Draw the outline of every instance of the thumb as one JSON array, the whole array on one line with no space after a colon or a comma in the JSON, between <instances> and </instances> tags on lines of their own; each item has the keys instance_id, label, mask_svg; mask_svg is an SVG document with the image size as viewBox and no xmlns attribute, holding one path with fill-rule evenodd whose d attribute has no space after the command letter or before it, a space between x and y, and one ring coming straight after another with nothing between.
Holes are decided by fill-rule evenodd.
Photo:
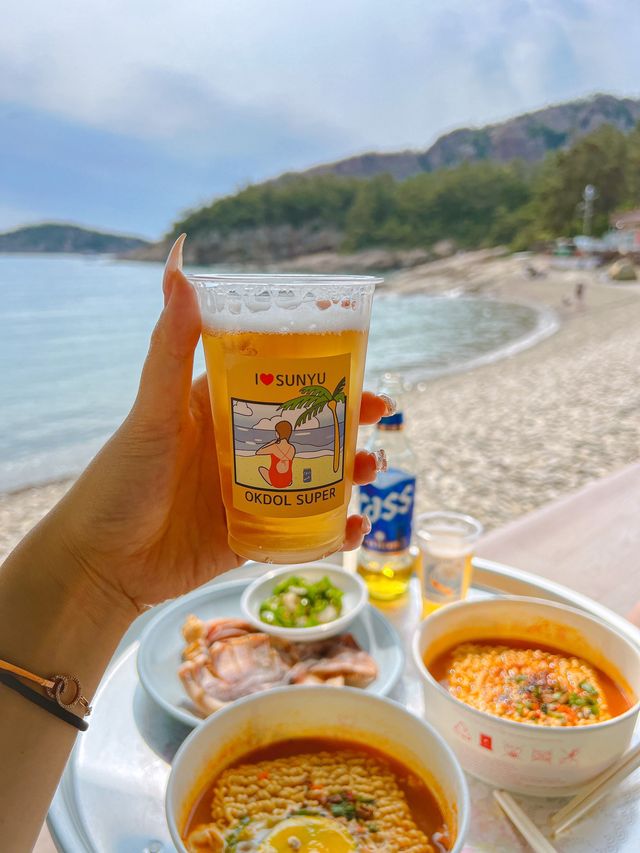
<instances>
[{"instance_id":1,"label":"thumb","mask_svg":"<svg viewBox=\"0 0 640 853\"><path fill-rule=\"evenodd\" d=\"M192 379L194 353L200 334L200 314L196 295L191 285L182 272L182 248L186 235L182 234L175 242L168 256L163 277L164 308L152 334L150 347L143 369L134 411L144 416L146 421L179 421L187 412Z\"/></svg>"}]
</instances>

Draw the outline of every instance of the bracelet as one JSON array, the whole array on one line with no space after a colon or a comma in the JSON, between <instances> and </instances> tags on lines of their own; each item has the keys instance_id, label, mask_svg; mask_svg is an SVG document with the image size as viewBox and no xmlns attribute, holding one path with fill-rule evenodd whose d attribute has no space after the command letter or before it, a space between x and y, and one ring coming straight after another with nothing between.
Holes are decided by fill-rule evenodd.
<instances>
[{"instance_id":1,"label":"bracelet","mask_svg":"<svg viewBox=\"0 0 640 853\"><path fill-rule=\"evenodd\" d=\"M62 675L58 674L44 678L6 661L0 659L0 681L29 700L83 731L87 729L88 725L82 718L92 712L88 701L82 694L80 682L75 676ZM29 688L18 679L23 678L39 684L45 691L45 696ZM67 688L72 682L75 687L74 695L65 701L64 695ZM80 706L77 715L69 710L76 706Z\"/></svg>"},{"instance_id":2,"label":"bracelet","mask_svg":"<svg viewBox=\"0 0 640 853\"><path fill-rule=\"evenodd\" d=\"M72 713L52 700L35 691L23 684L16 678L5 671L0 671L0 682L21 695L28 700L42 708L60 719L68 723L81 731L86 731L88 728L88 724L83 718Z\"/></svg>"}]
</instances>

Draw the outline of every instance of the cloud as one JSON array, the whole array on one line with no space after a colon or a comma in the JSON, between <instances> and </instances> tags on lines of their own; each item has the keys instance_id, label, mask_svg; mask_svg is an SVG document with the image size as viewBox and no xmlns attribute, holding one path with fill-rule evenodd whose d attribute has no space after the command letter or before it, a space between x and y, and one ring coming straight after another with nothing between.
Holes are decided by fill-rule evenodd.
<instances>
[{"instance_id":1,"label":"cloud","mask_svg":"<svg viewBox=\"0 0 640 853\"><path fill-rule=\"evenodd\" d=\"M186 0L181 4L123 0L59 0L53 16L49 1L35 0L12 7L11 26L0 28L0 98L29 117L18 144L5 129L0 169L13 177L2 202L9 208L32 209L38 218L53 214L157 235L183 210L251 181L369 149L424 148L441 133L457 126L490 122L546 104L598 91L639 94L638 0L486 0L482 4L464 0L395 0L361 0L302 3L297 0L272 0L267 8L262 0ZM47 155L47 132L64 129Z\"/></svg>"},{"instance_id":2,"label":"cloud","mask_svg":"<svg viewBox=\"0 0 640 853\"><path fill-rule=\"evenodd\" d=\"M233 412L239 415L250 416L254 415L253 414L253 409L244 401L235 401L233 404Z\"/></svg>"},{"instance_id":3,"label":"cloud","mask_svg":"<svg viewBox=\"0 0 640 853\"><path fill-rule=\"evenodd\" d=\"M317 132L325 142L337 135L344 146L421 145L451 123L483 120L564 97L564 93L609 88L637 91L640 60L637 43L637 1L629 0L486 0L481 4L465 0L399 0L391 5L385 0L326 0L321 4L301 3L297 0L272 0L266 15L263 0L187 0L182 4L159 4L150 0L92 0L91 4L59 0L54 17L46 0L35 0L12 9L12 25L0 31L1 83L6 95L106 129L157 138L181 138L186 147L196 140L212 149L237 150L264 140L245 136L247 116L256 127L272 119L286 133Z\"/></svg>"},{"instance_id":4,"label":"cloud","mask_svg":"<svg viewBox=\"0 0 640 853\"><path fill-rule=\"evenodd\" d=\"M301 413L293 411L287 411L270 419L264 418L259 421L254 428L262 430L274 430L277 423L283 420L288 420L295 428L295 422ZM305 430L319 428L320 426L319 420L315 417L311 417L300 429Z\"/></svg>"},{"instance_id":5,"label":"cloud","mask_svg":"<svg viewBox=\"0 0 640 853\"><path fill-rule=\"evenodd\" d=\"M2 205L6 212L0 227L8 228L31 221L58 219L120 231L129 231L153 238L159 238L185 209L209 202L214 195L223 194L246 182L259 179L272 171L284 171L292 165L303 166L319 141L308 143L292 134L283 139L284 128L270 136L268 130L245 120L243 136L253 141L254 151L245 146L240 157L212 148L206 157L200 141L198 154L164 140L147 140L123 133L90 126L56 114L10 102L0 103L0 180L3 191ZM213 132L210 125L203 137L209 145Z\"/></svg>"}]
</instances>

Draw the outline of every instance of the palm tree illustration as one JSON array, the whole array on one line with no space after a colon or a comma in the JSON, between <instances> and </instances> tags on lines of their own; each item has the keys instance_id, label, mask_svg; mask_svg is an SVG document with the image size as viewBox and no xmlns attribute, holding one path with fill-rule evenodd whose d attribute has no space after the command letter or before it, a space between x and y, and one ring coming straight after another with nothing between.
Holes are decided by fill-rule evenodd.
<instances>
[{"instance_id":1,"label":"palm tree illustration","mask_svg":"<svg viewBox=\"0 0 640 853\"><path fill-rule=\"evenodd\" d=\"M320 413L327 407L333 416L333 471L337 472L339 468L340 456L340 447L339 424L337 414L337 406L340 401L346 405L346 397L344 393L346 378L342 377L332 394L325 386L315 385L304 387L300 390L300 395L281 404L279 408L285 410L305 409L295 421L295 428L299 427L312 418Z\"/></svg>"}]
</instances>

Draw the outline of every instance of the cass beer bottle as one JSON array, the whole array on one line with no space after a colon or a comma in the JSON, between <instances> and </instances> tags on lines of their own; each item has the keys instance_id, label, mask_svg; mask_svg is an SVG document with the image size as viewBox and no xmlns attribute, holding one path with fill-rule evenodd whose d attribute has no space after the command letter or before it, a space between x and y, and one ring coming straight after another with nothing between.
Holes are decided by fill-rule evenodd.
<instances>
[{"instance_id":1,"label":"cass beer bottle","mask_svg":"<svg viewBox=\"0 0 640 853\"><path fill-rule=\"evenodd\" d=\"M365 538L358 556L358 571L367 583L371 597L383 600L389 600L399 597L406 591L413 572L416 556L411 547L412 523L416 482L416 459L403 429L403 415L401 411L382 419L366 448L373 451L382 447L386 451L388 462L388 471L378 474L376 481L372 484L361 486L359 491L360 511L369 517L373 528Z\"/></svg>"}]
</instances>

